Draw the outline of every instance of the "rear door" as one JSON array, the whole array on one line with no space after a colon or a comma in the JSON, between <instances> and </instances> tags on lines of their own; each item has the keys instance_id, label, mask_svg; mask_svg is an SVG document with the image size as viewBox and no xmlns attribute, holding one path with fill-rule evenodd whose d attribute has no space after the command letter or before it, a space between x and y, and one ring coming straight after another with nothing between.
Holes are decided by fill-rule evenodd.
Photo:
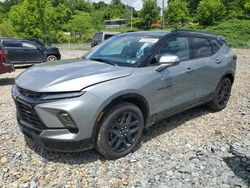
<instances>
[{"instance_id":1,"label":"rear door","mask_svg":"<svg viewBox=\"0 0 250 188\"><path fill-rule=\"evenodd\" d=\"M200 99L201 98L206 97L213 93L224 71L223 55L220 53L221 47L220 45L215 39L209 40L209 38L203 37L192 37L193 58L197 63L196 73L199 91L198 94Z\"/></svg>"},{"instance_id":2,"label":"rear door","mask_svg":"<svg viewBox=\"0 0 250 188\"><path fill-rule=\"evenodd\" d=\"M22 48L24 51L25 62L27 63L31 63L42 62L43 60L43 52L39 47L32 43L27 41L23 41L21 42Z\"/></svg>"},{"instance_id":3,"label":"rear door","mask_svg":"<svg viewBox=\"0 0 250 188\"><path fill-rule=\"evenodd\" d=\"M11 63L23 63L25 60L24 50L22 48L21 43L20 41L4 40L2 43L4 47L8 54L8 58Z\"/></svg>"}]
</instances>

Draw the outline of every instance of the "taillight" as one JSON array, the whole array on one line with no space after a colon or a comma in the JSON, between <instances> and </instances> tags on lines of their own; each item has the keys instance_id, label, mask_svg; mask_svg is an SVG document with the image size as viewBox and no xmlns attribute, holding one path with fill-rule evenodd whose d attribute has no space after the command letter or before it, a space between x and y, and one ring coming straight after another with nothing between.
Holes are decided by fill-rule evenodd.
<instances>
[{"instance_id":1,"label":"taillight","mask_svg":"<svg viewBox=\"0 0 250 188\"><path fill-rule=\"evenodd\" d=\"M3 58L4 54L3 50L0 49L0 62L3 62Z\"/></svg>"},{"instance_id":2,"label":"taillight","mask_svg":"<svg viewBox=\"0 0 250 188\"><path fill-rule=\"evenodd\" d=\"M3 61L7 61L8 57L8 53L6 52L4 52L3 55Z\"/></svg>"},{"instance_id":3,"label":"taillight","mask_svg":"<svg viewBox=\"0 0 250 188\"><path fill-rule=\"evenodd\" d=\"M5 62L6 61L8 57L8 53L0 49L0 62Z\"/></svg>"}]
</instances>

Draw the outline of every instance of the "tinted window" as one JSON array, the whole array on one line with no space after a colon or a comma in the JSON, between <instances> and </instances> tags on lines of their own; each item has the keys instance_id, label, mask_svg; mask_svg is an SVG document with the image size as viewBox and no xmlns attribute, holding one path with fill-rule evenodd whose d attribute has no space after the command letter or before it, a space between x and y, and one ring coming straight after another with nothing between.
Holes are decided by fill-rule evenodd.
<instances>
[{"instance_id":1,"label":"tinted window","mask_svg":"<svg viewBox=\"0 0 250 188\"><path fill-rule=\"evenodd\" d=\"M10 41L4 41L3 44L5 47L21 47L21 43L20 42Z\"/></svg>"},{"instance_id":2,"label":"tinted window","mask_svg":"<svg viewBox=\"0 0 250 188\"><path fill-rule=\"evenodd\" d=\"M213 54L212 51L211 45L209 41L207 39L203 38L193 38L193 58L198 58L207 57Z\"/></svg>"},{"instance_id":3,"label":"tinted window","mask_svg":"<svg viewBox=\"0 0 250 188\"><path fill-rule=\"evenodd\" d=\"M38 48L34 45L30 43L26 42L22 42L22 47L25 48L33 49L37 49Z\"/></svg>"},{"instance_id":4,"label":"tinted window","mask_svg":"<svg viewBox=\"0 0 250 188\"><path fill-rule=\"evenodd\" d=\"M214 54L219 50L221 46L218 42L219 41L213 40L211 42L212 50Z\"/></svg>"},{"instance_id":5,"label":"tinted window","mask_svg":"<svg viewBox=\"0 0 250 188\"><path fill-rule=\"evenodd\" d=\"M109 34L106 34L104 37L104 40L106 40L114 35Z\"/></svg>"},{"instance_id":6,"label":"tinted window","mask_svg":"<svg viewBox=\"0 0 250 188\"><path fill-rule=\"evenodd\" d=\"M160 50L160 56L165 55L174 55L178 56L181 61L187 60L190 59L189 44L188 38L184 37L173 37L166 41L166 42L162 47Z\"/></svg>"},{"instance_id":7,"label":"tinted window","mask_svg":"<svg viewBox=\"0 0 250 188\"><path fill-rule=\"evenodd\" d=\"M94 37L94 40L102 41L102 33L96 33Z\"/></svg>"}]
</instances>

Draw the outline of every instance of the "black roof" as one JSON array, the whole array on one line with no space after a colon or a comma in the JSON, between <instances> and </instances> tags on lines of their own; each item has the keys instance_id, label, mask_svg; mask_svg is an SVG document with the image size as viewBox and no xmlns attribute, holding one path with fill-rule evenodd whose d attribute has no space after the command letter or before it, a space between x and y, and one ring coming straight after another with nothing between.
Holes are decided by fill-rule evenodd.
<instances>
[{"instance_id":1,"label":"black roof","mask_svg":"<svg viewBox=\"0 0 250 188\"><path fill-rule=\"evenodd\" d=\"M189 30L174 30L170 31L164 30L156 30L152 31L141 31L129 32L118 34L121 35L131 35L132 32L134 36L135 35L143 35L155 37L159 37L159 38L163 37L168 34L173 33L184 34L197 35L209 37L216 38L220 37L219 36L215 34L201 31Z\"/></svg>"},{"instance_id":2,"label":"black roof","mask_svg":"<svg viewBox=\"0 0 250 188\"><path fill-rule=\"evenodd\" d=\"M161 37L165 36L165 35L170 33L170 31L165 31L161 30L163 31L137 31L131 32L133 31L119 34L119 36L124 35L132 35L130 34L135 35L139 35L137 36L142 35L156 37Z\"/></svg>"},{"instance_id":3,"label":"black roof","mask_svg":"<svg viewBox=\"0 0 250 188\"><path fill-rule=\"evenodd\" d=\"M188 34L192 35L193 34L206 36L213 37L219 37L219 36L213 33L201 31L193 30L186 30L182 29L184 30L180 29L182 30L174 30L170 32L175 33L175 32L178 33Z\"/></svg>"}]
</instances>

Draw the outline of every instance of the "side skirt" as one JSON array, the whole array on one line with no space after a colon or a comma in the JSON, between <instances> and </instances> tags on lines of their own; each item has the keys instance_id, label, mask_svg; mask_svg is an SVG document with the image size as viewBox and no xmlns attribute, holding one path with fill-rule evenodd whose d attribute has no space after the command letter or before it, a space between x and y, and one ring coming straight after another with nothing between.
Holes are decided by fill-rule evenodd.
<instances>
[{"instance_id":1,"label":"side skirt","mask_svg":"<svg viewBox=\"0 0 250 188\"><path fill-rule=\"evenodd\" d=\"M148 124L144 127L147 128L151 126L161 120L168 118L172 116L180 113L190 109L207 103L213 99L214 93L212 93L207 96L203 97L200 99L190 103L186 103L182 105L178 106L168 110L164 111L163 112L151 115L148 119L147 123Z\"/></svg>"}]
</instances>

